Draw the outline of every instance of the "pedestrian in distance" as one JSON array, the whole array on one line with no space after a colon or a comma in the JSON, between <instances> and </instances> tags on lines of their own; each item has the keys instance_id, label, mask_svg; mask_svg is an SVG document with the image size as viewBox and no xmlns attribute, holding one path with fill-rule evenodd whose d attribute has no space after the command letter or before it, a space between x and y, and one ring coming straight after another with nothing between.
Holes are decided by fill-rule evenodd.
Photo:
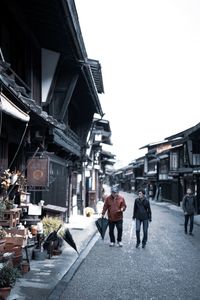
<instances>
[{"instance_id":1,"label":"pedestrian in distance","mask_svg":"<svg viewBox=\"0 0 200 300\"><path fill-rule=\"evenodd\" d=\"M148 236L148 230L149 222L153 221L152 220L152 217L151 208L149 200L145 197L145 191L141 189L141 190L138 191L138 198L135 199L133 211L133 220L136 220L136 248L138 248L140 244L140 238L141 224L143 228L143 235L142 244L142 248L145 248L147 242Z\"/></svg>"},{"instance_id":2,"label":"pedestrian in distance","mask_svg":"<svg viewBox=\"0 0 200 300\"><path fill-rule=\"evenodd\" d=\"M122 242L123 224L123 213L126 209L127 206L124 198L120 194L119 196L119 191L117 186L112 186L111 189L111 193L110 195L106 197L102 211L102 216L103 218L106 212L107 212L109 224L109 228L110 246L111 247L115 246L115 242L116 240L114 231L116 226L117 232L117 246L121 247L123 246Z\"/></svg>"},{"instance_id":3,"label":"pedestrian in distance","mask_svg":"<svg viewBox=\"0 0 200 300\"><path fill-rule=\"evenodd\" d=\"M184 224L185 234L189 233L188 232L187 230L189 221L190 221L189 232L190 235L193 235L193 231L194 217L195 212L197 212L197 204L195 195L193 193L191 188L187 188L187 190L185 196L183 197L182 206L184 214L185 220Z\"/></svg>"}]
</instances>

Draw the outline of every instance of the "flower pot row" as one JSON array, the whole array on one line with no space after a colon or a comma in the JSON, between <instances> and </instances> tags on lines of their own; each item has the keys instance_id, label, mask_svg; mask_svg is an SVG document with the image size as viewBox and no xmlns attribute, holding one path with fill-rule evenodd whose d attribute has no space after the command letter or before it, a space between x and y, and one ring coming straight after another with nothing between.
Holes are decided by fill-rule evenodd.
<instances>
[{"instance_id":1,"label":"flower pot row","mask_svg":"<svg viewBox=\"0 0 200 300\"><path fill-rule=\"evenodd\" d=\"M10 293L13 286L14 286L17 279L18 278L22 275L30 271L30 263L26 261L22 261L20 267L21 268L17 268L8 263L3 264L0 268L0 299L7 299Z\"/></svg>"},{"instance_id":2,"label":"flower pot row","mask_svg":"<svg viewBox=\"0 0 200 300\"><path fill-rule=\"evenodd\" d=\"M21 277L21 273L20 270L12 266L12 264L8 263L4 263L0 268L0 298L3 299L7 299L8 296L12 287L14 286L17 279L17 278Z\"/></svg>"}]
</instances>

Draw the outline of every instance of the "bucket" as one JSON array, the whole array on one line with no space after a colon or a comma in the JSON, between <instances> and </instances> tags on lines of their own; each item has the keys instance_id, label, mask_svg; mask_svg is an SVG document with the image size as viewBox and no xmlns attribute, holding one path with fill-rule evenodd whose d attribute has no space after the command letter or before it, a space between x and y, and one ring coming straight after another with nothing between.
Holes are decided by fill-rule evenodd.
<instances>
[{"instance_id":1,"label":"bucket","mask_svg":"<svg viewBox=\"0 0 200 300\"><path fill-rule=\"evenodd\" d=\"M47 252L45 251L42 252L40 249L34 249L33 252L33 257L32 257L34 260L41 261L45 260L47 257Z\"/></svg>"}]
</instances>

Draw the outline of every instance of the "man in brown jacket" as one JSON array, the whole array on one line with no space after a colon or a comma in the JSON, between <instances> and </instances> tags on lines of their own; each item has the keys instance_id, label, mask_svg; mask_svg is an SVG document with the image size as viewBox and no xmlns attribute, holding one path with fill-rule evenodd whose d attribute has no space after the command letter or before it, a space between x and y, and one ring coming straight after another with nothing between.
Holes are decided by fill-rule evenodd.
<instances>
[{"instance_id":1,"label":"man in brown jacket","mask_svg":"<svg viewBox=\"0 0 200 300\"><path fill-rule=\"evenodd\" d=\"M109 223L109 227L110 245L112 248L115 244L115 240L114 229L116 225L117 231L117 244L120 248L121 247L123 246L122 241L123 221L123 212L124 212L126 208L126 204L125 200L122 196L118 194L118 187L116 186L112 186L111 189L111 195L106 198L104 204L102 212L102 216L104 216L106 212L107 211Z\"/></svg>"}]
</instances>

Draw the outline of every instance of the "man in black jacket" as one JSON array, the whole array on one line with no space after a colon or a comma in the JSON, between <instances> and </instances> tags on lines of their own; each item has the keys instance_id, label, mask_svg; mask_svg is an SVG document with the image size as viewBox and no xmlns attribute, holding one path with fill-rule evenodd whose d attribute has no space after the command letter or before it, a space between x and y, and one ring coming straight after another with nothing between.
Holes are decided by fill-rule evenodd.
<instances>
[{"instance_id":1,"label":"man in black jacket","mask_svg":"<svg viewBox=\"0 0 200 300\"><path fill-rule=\"evenodd\" d=\"M150 204L150 202L146 199L144 190L139 190L138 193L138 198L135 199L134 207L133 212L133 220L137 219L136 220L136 240L137 238L136 248L138 248L140 244L140 233L141 223L143 226L143 231L142 248L145 248L148 236L148 226L149 220L151 223L152 217L151 209Z\"/></svg>"},{"instance_id":2,"label":"man in black jacket","mask_svg":"<svg viewBox=\"0 0 200 300\"><path fill-rule=\"evenodd\" d=\"M192 192L191 188L188 188L187 191L186 195L183 197L182 206L185 218L184 229L185 227L185 234L187 234L187 229L189 219L190 221L189 235L193 235L192 230L193 232L194 215L196 211L197 213L197 207L196 198Z\"/></svg>"}]
</instances>

